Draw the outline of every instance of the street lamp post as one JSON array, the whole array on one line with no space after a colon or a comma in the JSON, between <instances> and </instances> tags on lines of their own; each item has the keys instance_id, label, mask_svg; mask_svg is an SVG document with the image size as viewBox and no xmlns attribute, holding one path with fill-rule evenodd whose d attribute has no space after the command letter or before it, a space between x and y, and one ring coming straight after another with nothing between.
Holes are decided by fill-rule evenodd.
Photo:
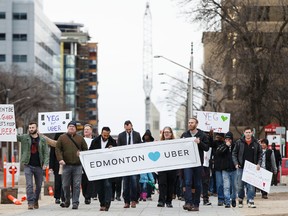
<instances>
[{"instance_id":1,"label":"street lamp post","mask_svg":"<svg viewBox=\"0 0 288 216\"><path fill-rule=\"evenodd\" d=\"M193 75L194 73L217 84L221 84L221 82L217 80L205 75L195 71L191 68L193 67L192 62L193 51L191 51L191 57L190 68L184 66L170 59L163 56L159 55L154 56L154 58L162 58L172 63L188 70L188 77L189 75L188 81L190 82L186 83L179 79L177 79L165 73L159 73L159 75L166 75L176 80L186 84L188 85L188 108L188 118L192 117L193 113Z\"/></svg>"}]
</instances>

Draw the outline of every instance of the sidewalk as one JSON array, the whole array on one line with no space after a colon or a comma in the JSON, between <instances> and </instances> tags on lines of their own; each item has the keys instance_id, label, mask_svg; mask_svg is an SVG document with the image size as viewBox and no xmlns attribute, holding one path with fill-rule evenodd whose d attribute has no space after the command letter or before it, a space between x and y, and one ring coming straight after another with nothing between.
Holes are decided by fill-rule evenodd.
<instances>
[{"instance_id":1,"label":"sidewalk","mask_svg":"<svg viewBox=\"0 0 288 216\"><path fill-rule=\"evenodd\" d=\"M162 208L156 207L158 196L156 193L153 197L153 201L140 202L135 209L130 208L126 209L123 208L124 204L123 201L113 201L108 212L100 212L99 209L100 208L98 200L92 200L91 205L85 205L83 195L80 196L80 204L78 210L72 210L71 207L67 208L62 208L54 203L54 198L49 196L43 196L43 188L41 194L42 198L39 202L40 208L36 210L27 210L27 201L24 201L22 205L6 204L0 204L0 215L10 216L15 215L28 216L32 215L43 216L79 216L96 216L101 215L134 216L181 216L189 214L189 215L216 216L230 215L241 216L257 215L261 216L268 215L280 216L288 215L288 206L287 202L288 198L288 186L272 186L270 194L268 195L269 199L265 200L261 198L261 194L258 192L255 199L256 209L252 209L244 205L244 208L240 209L238 207L227 209L222 206L220 207L217 206L217 197L209 197L212 204L211 206L203 206L201 203L199 212L192 212L184 211L182 207L184 202L177 200L173 200L173 208ZM25 193L25 186L21 183L18 192L18 198L21 198ZM3 185L2 180L0 180L1 186Z\"/></svg>"}]
</instances>

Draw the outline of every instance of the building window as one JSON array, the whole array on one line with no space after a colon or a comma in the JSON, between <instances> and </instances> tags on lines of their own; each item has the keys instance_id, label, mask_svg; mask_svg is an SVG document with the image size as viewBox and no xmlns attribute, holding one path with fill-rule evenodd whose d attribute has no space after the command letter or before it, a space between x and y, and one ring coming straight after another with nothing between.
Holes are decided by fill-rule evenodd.
<instances>
[{"instance_id":1,"label":"building window","mask_svg":"<svg viewBox=\"0 0 288 216\"><path fill-rule=\"evenodd\" d=\"M13 34L13 41L27 41L27 34Z\"/></svg>"},{"instance_id":2,"label":"building window","mask_svg":"<svg viewBox=\"0 0 288 216\"><path fill-rule=\"evenodd\" d=\"M27 20L27 13L13 13L13 19L16 20Z\"/></svg>"},{"instance_id":3,"label":"building window","mask_svg":"<svg viewBox=\"0 0 288 216\"><path fill-rule=\"evenodd\" d=\"M27 62L27 55L13 55L12 60L14 62Z\"/></svg>"},{"instance_id":4,"label":"building window","mask_svg":"<svg viewBox=\"0 0 288 216\"><path fill-rule=\"evenodd\" d=\"M6 40L6 34L4 33L0 33L0 42L2 40Z\"/></svg>"},{"instance_id":5,"label":"building window","mask_svg":"<svg viewBox=\"0 0 288 216\"><path fill-rule=\"evenodd\" d=\"M68 80L75 80L75 69L73 68L66 68L65 71L66 71L65 74L65 79Z\"/></svg>"},{"instance_id":6,"label":"building window","mask_svg":"<svg viewBox=\"0 0 288 216\"><path fill-rule=\"evenodd\" d=\"M0 62L5 62L6 60L6 56L4 54L0 54Z\"/></svg>"},{"instance_id":7,"label":"building window","mask_svg":"<svg viewBox=\"0 0 288 216\"><path fill-rule=\"evenodd\" d=\"M6 15L5 12L0 12L0 19L6 19Z\"/></svg>"}]
</instances>

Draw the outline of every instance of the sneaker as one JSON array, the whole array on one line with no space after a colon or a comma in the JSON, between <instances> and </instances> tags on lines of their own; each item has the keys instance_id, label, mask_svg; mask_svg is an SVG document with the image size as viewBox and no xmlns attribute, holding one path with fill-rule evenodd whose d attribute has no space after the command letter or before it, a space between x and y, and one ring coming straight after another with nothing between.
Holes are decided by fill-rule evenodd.
<instances>
[{"instance_id":1,"label":"sneaker","mask_svg":"<svg viewBox=\"0 0 288 216\"><path fill-rule=\"evenodd\" d=\"M88 199L85 199L84 203L85 201L85 204L90 204L91 203L91 199L90 198L86 198Z\"/></svg>"},{"instance_id":2,"label":"sneaker","mask_svg":"<svg viewBox=\"0 0 288 216\"><path fill-rule=\"evenodd\" d=\"M173 208L173 205L170 203L166 203L166 207L169 208Z\"/></svg>"},{"instance_id":3,"label":"sneaker","mask_svg":"<svg viewBox=\"0 0 288 216\"><path fill-rule=\"evenodd\" d=\"M218 202L218 206L223 206L225 204L222 202Z\"/></svg>"},{"instance_id":4,"label":"sneaker","mask_svg":"<svg viewBox=\"0 0 288 216\"><path fill-rule=\"evenodd\" d=\"M254 202L249 202L248 205L249 208L256 208L256 204L255 206Z\"/></svg>"},{"instance_id":5,"label":"sneaker","mask_svg":"<svg viewBox=\"0 0 288 216\"><path fill-rule=\"evenodd\" d=\"M33 205L32 204L28 204L28 210L33 210Z\"/></svg>"},{"instance_id":6,"label":"sneaker","mask_svg":"<svg viewBox=\"0 0 288 216\"><path fill-rule=\"evenodd\" d=\"M34 209L39 209L39 204L37 200L35 203L34 201Z\"/></svg>"},{"instance_id":7,"label":"sneaker","mask_svg":"<svg viewBox=\"0 0 288 216\"><path fill-rule=\"evenodd\" d=\"M211 201L210 203L209 200L205 200L204 202L203 200L203 205L207 206L211 205Z\"/></svg>"},{"instance_id":8,"label":"sneaker","mask_svg":"<svg viewBox=\"0 0 288 216\"><path fill-rule=\"evenodd\" d=\"M60 199L55 199L55 204L60 204L61 203Z\"/></svg>"},{"instance_id":9,"label":"sneaker","mask_svg":"<svg viewBox=\"0 0 288 216\"><path fill-rule=\"evenodd\" d=\"M118 201L121 201L121 198L120 197L116 197L117 202Z\"/></svg>"},{"instance_id":10,"label":"sneaker","mask_svg":"<svg viewBox=\"0 0 288 216\"><path fill-rule=\"evenodd\" d=\"M136 208L136 204L137 202L136 201L132 201L131 204L131 208Z\"/></svg>"},{"instance_id":11,"label":"sneaker","mask_svg":"<svg viewBox=\"0 0 288 216\"><path fill-rule=\"evenodd\" d=\"M230 208L230 204L226 204L225 207L226 208Z\"/></svg>"},{"instance_id":12,"label":"sneaker","mask_svg":"<svg viewBox=\"0 0 288 216\"><path fill-rule=\"evenodd\" d=\"M232 207L236 207L236 200L232 200Z\"/></svg>"},{"instance_id":13,"label":"sneaker","mask_svg":"<svg viewBox=\"0 0 288 216\"><path fill-rule=\"evenodd\" d=\"M239 208L243 208L243 200L239 200L238 202L238 206Z\"/></svg>"}]
</instances>

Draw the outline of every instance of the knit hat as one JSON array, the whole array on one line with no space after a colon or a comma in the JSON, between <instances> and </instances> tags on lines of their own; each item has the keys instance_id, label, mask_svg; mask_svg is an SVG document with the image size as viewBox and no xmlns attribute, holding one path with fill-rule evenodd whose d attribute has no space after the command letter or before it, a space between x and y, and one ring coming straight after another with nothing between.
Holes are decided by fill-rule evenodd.
<instances>
[{"instance_id":1,"label":"knit hat","mask_svg":"<svg viewBox=\"0 0 288 216\"><path fill-rule=\"evenodd\" d=\"M150 130L148 128L142 137L143 142L145 142L144 138L145 138L146 135L149 136L151 142L154 141L154 138L153 138Z\"/></svg>"},{"instance_id":2,"label":"knit hat","mask_svg":"<svg viewBox=\"0 0 288 216\"><path fill-rule=\"evenodd\" d=\"M229 131L225 134L225 139L228 138L232 140L233 140L233 133Z\"/></svg>"},{"instance_id":3,"label":"knit hat","mask_svg":"<svg viewBox=\"0 0 288 216\"><path fill-rule=\"evenodd\" d=\"M71 125L75 125L73 126L77 127L77 125L76 121L70 121L67 126L68 128L70 124Z\"/></svg>"}]
</instances>

